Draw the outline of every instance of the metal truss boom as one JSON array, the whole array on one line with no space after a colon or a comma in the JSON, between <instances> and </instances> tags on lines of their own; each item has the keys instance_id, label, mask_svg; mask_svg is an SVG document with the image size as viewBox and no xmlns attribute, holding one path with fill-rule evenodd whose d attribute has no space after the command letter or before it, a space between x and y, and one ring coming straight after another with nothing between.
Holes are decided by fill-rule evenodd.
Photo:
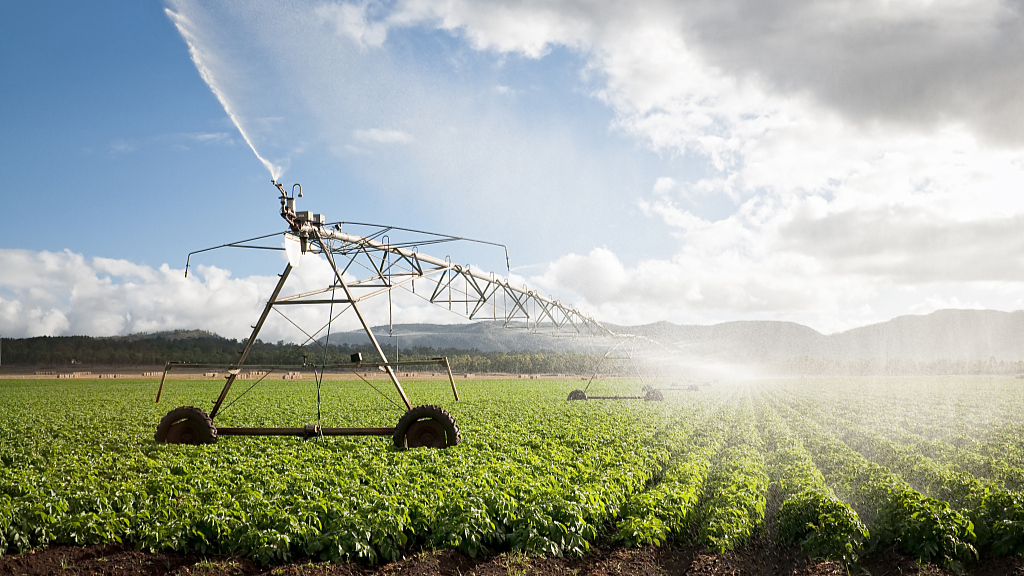
<instances>
[{"instance_id":1,"label":"metal truss boom","mask_svg":"<svg viewBox=\"0 0 1024 576\"><path fill-rule=\"evenodd\" d=\"M556 334L617 336L597 321L575 309L523 287L514 286L507 279L479 271L399 245L350 234L334 228L301 221L294 229L296 235L305 240L304 245L315 246L325 252L348 260L347 270L357 263L369 273L366 277L346 283L350 287L364 290L359 296L350 295L348 300L339 303L358 302L398 288L414 291L416 281L426 284L425 299L434 304L445 306L469 319L500 321L504 327L523 327L535 332L550 332ZM303 299L294 299L295 303L304 303Z\"/></svg>"}]
</instances>

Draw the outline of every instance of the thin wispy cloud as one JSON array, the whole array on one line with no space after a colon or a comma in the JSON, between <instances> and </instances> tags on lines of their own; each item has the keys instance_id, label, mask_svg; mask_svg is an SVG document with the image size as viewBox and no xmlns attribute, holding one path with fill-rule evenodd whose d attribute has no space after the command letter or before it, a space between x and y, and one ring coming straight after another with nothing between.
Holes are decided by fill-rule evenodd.
<instances>
[{"instance_id":1,"label":"thin wispy cloud","mask_svg":"<svg viewBox=\"0 0 1024 576\"><path fill-rule=\"evenodd\" d=\"M372 128L353 131L353 136L357 141L365 143L386 144L407 144L413 141L413 137L408 133L398 130L390 129Z\"/></svg>"},{"instance_id":2,"label":"thin wispy cloud","mask_svg":"<svg viewBox=\"0 0 1024 576\"><path fill-rule=\"evenodd\" d=\"M233 144L234 140L230 133L224 132L216 132L212 133L192 133L186 135L188 138L199 143L208 144Z\"/></svg>"},{"instance_id":3,"label":"thin wispy cloud","mask_svg":"<svg viewBox=\"0 0 1024 576\"><path fill-rule=\"evenodd\" d=\"M108 148L110 155L116 157L134 152L138 147L137 143L133 141L123 140L118 140L110 143Z\"/></svg>"}]
</instances>

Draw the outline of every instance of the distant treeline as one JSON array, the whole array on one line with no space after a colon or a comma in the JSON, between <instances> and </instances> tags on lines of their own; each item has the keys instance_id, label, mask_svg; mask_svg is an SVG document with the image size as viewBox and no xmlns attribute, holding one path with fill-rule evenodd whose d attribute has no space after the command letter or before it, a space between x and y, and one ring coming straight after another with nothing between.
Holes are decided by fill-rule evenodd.
<instances>
[{"instance_id":1,"label":"distant treeline","mask_svg":"<svg viewBox=\"0 0 1024 576\"><path fill-rule=\"evenodd\" d=\"M128 337L99 338L80 336L44 337L2 340L2 367L69 368L76 366L159 366L169 361L203 364L230 364L237 361L245 342L196 331L156 335L136 335ZM600 368L601 373L633 374L635 369L627 364L602 363L600 356L580 353L540 351L498 352L444 348L412 347L400 349L399 360L417 360L447 356L454 371L462 373L556 374L591 375ZM805 357L759 363L761 368L777 375L842 376L991 375L1024 375L1024 362L996 360L945 360L922 362L903 360L872 360L842 361ZM245 363L249 365L276 365L324 364L323 349L317 345L301 346L282 342L272 343L257 340ZM352 354L362 353L364 361L372 362L381 360L370 344L360 345L330 345L327 364L346 362ZM649 365L639 368L648 375L659 376L657 366ZM395 347L384 346L390 361L395 361ZM675 373L660 375L687 380L691 375ZM429 366L422 370L435 371L437 367Z\"/></svg>"},{"instance_id":2,"label":"distant treeline","mask_svg":"<svg viewBox=\"0 0 1024 576\"><path fill-rule=\"evenodd\" d=\"M174 338L168 338L99 338L80 336L41 337L18 339L2 339L2 366L53 368L81 365L124 366L159 366L168 361L207 364L229 364L237 361L246 342L211 335ZM476 350L444 349L414 347L398 351L400 360L416 360L447 356L455 372L494 372L528 374L586 374L595 369L600 357L584 354L541 351L531 352L487 352ZM316 345L301 346L282 342L270 343L257 340L247 358L246 364L278 365L321 364L325 361L323 348ZM331 345L326 363L346 362L352 354L362 353L364 361L380 361L379 357L370 343L363 345ZM384 347L390 361L395 361L395 348ZM437 370L435 366L424 370Z\"/></svg>"}]
</instances>

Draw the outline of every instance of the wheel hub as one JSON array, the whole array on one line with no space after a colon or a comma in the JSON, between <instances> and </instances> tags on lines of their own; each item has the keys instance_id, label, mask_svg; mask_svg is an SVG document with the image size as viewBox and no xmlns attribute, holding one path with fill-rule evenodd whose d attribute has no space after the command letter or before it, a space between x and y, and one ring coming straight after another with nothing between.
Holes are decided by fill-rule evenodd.
<instances>
[{"instance_id":1,"label":"wheel hub","mask_svg":"<svg viewBox=\"0 0 1024 576\"><path fill-rule=\"evenodd\" d=\"M420 447L442 448L447 445L445 433L443 426L439 423L430 419L424 419L416 422L411 425L406 435L409 448Z\"/></svg>"}]
</instances>

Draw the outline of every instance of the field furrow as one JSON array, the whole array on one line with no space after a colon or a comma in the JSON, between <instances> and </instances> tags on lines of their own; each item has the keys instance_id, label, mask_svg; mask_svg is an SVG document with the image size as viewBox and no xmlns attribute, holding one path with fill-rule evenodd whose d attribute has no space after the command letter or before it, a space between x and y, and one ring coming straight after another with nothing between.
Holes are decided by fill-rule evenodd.
<instances>
[{"instance_id":1,"label":"field furrow","mask_svg":"<svg viewBox=\"0 0 1024 576\"><path fill-rule=\"evenodd\" d=\"M755 533L763 528L769 479L766 470L763 452L763 444L756 428L756 420L751 400L748 395L743 395L723 417L726 426L725 445L717 457L717 461L708 472L702 500L695 514L699 542L717 551L729 550L748 541Z\"/></svg>"},{"instance_id":2,"label":"field furrow","mask_svg":"<svg viewBox=\"0 0 1024 576\"><path fill-rule=\"evenodd\" d=\"M819 425L781 401L774 404L798 435L831 487L840 498L851 505L869 528L873 545L884 545L895 542L905 551L927 561L937 561L947 564L960 564L976 557L974 528L969 519L944 502L923 496L886 468L869 461Z\"/></svg>"},{"instance_id":3,"label":"field furrow","mask_svg":"<svg viewBox=\"0 0 1024 576\"><path fill-rule=\"evenodd\" d=\"M766 458L771 480L773 503L777 508L775 519L778 540L785 546L799 545L811 557L840 560L847 563L855 561L862 551L869 534L855 511L836 497L815 465L810 455L773 408L762 398L758 407L760 424L767 451Z\"/></svg>"},{"instance_id":4,"label":"field furrow","mask_svg":"<svg viewBox=\"0 0 1024 576\"><path fill-rule=\"evenodd\" d=\"M711 467L724 443L726 432L721 407L717 407L714 411L680 423L676 429L677 438L670 461L656 484L646 491L634 494L623 507L622 516L618 523L617 537L622 541L635 545L653 544L659 545L671 537L679 537L685 534L692 519L692 515L702 494Z\"/></svg>"}]
</instances>

